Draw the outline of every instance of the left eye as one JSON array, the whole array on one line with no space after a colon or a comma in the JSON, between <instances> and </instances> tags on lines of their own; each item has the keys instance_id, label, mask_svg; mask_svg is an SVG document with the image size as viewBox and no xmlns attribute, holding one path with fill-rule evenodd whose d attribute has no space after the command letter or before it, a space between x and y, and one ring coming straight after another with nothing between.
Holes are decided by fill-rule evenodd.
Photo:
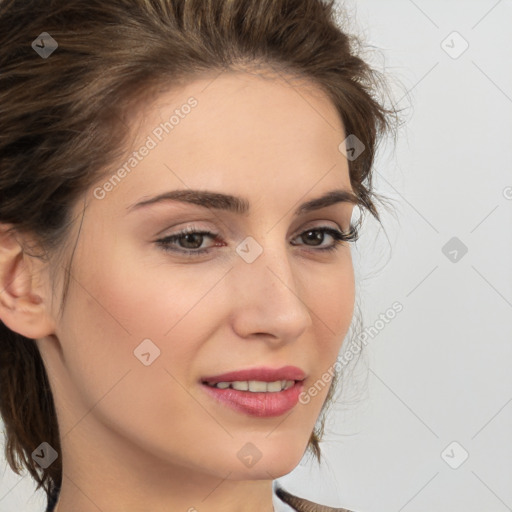
<instances>
[{"instance_id":1,"label":"left eye","mask_svg":"<svg viewBox=\"0 0 512 512\"><path fill-rule=\"evenodd\" d=\"M205 248L200 247L204 238L208 237L218 241L219 234L206 231L199 231L191 229L173 234L157 240L155 242L162 250L189 255L199 255L209 252L213 246ZM295 238L300 238L304 241L308 240L313 242L313 246L320 246L326 234L330 236L335 240L333 244L316 249L314 251L332 251L337 249L339 245L345 242L353 242L357 240L359 235L357 230L353 225L348 233L343 233L335 228L325 227L312 228L308 229ZM185 246L179 244L179 248L176 248L176 242L185 242Z\"/></svg>"}]
</instances>

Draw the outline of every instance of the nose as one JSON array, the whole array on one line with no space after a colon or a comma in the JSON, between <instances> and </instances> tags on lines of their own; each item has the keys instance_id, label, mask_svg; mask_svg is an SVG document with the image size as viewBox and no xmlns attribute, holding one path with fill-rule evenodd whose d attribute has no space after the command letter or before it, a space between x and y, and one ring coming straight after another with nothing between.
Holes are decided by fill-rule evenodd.
<instances>
[{"instance_id":1,"label":"nose","mask_svg":"<svg viewBox=\"0 0 512 512\"><path fill-rule=\"evenodd\" d=\"M262 245L263 251L255 260L250 263L237 255L234 268L228 275L229 282L232 292L232 318L233 328L240 337L249 338L256 335L265 336L272 340L281 342L288 342L300 337L312 323L311 313L303 299L303 289L296 268L290 264L286 246L277 240L271 244L270 239L266 244Z\"/></svg>"}]
</instances>

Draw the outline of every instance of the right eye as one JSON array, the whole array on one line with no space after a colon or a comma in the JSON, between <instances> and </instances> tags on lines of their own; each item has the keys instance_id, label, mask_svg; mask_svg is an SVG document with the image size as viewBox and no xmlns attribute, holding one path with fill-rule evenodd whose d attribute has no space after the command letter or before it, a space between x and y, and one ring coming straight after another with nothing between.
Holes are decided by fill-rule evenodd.
<instances>
[{"instance_id":1,"label":"right eye","mask_svg":"<svg viewBox=\"0 0 512 512\"><path fill-rule=\"evenodd\" d=\"M209 252L212 247L204 248L200 248L204 237L209 237L213 239L218 239L219 234L203 230L199 231L192 228L189 228L174 234L169 235L156 241L157 245L167 252L175 252L187 255L200 255ZM176 248L176 242L182 241L184 239L186 244L190 243L193 247L183 247L183 246Z\"/></svg>"}]
</instances>

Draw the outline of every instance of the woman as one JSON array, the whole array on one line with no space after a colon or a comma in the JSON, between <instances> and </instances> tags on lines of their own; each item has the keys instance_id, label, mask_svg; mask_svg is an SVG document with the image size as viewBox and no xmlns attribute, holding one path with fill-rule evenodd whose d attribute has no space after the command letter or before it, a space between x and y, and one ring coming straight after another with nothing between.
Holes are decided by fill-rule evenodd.
<instances>
[{"instance_id":1,"label":"woman","mask_svg":"<svg viewBox=\"0 0 512 512\"><path fill-rule=\"evenodd\" d=\"M357 226L350 222L356 205L379 218L370 181L378 137L390 129L393 112L375 98L377 74L354 52L351 39L336 25L333 4L314 0L113 0L73 0L51 1L4 0L0 2L0 105L3 123L0 138L0 408L6 431L6 457L15 472L25 467L48 495L48 512L211 510L235 511L308 510L335 510L273 488L274 479L293 471L308 448L319 460L323 415L332 398L340 368L335 361L353 317L355 283L349 243L357 239Z\"/></svg>"}]
</instances>

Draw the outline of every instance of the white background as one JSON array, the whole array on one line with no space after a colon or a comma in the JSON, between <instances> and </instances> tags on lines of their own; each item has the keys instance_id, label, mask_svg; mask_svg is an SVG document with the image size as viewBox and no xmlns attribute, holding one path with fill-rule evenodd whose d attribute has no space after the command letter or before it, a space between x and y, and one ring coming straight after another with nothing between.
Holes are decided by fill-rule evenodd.
<instances>
[{"instance_id":1,"label":"white background","mask_svg":"<svg viewBox=\"0 0 512 512\"><path fill-rule=\"evenodd\" d=\"M512 237L512 199L512 163L512 1L355 0L344 2L349 14L355 16L349 27L380 50L371 57L374 66L390 75L397 105L405 109L406 126L401 130L395 152L389 144L380 151L375 170L377 191L394 200L394 215L381 209L387 237L370 221L354 252L364 326L370 326L398 300L404 309L369 340L348 394L357 401L338 404L329 417L322 470L309 459L279 482L290 492L332 506L345 507L357 512L504 512L512 510ZM35 493L30 476L17 477L8 468L0 469L0 512L43 512L46 503L43 492ZM457 251L457 261L451 261L441 250L454 236L467 247L467 254ZM469 46L459 57L465 40Z\"/></svg>"}]
</instances>

